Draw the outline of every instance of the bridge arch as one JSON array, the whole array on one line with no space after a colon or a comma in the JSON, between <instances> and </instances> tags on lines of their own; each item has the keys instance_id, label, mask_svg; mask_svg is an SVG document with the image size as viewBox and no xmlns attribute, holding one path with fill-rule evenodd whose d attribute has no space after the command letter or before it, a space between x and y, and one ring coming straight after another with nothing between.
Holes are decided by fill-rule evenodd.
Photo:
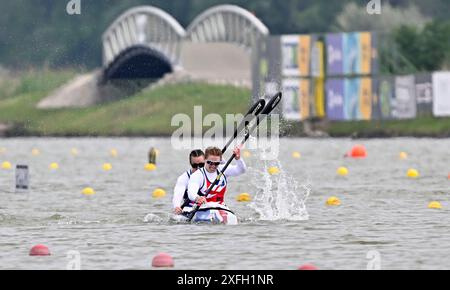
<instances>
[{"instance_id":1,"label":"bridge arch","mask_svg":"<svg viewBox=\"0 0 450 290\"><path fill-rule=\"evenodd\" d=\"M147 63L163 64L164 68L170 64L170 71L179 66L181 45L186 34L184 28L169 14L158 8L150 6L139 6L128 10L118 17L108 28L104 33L102 37L103 45L103 66L106 73L104 77L125 75L129 78L133 78L152 77L157 69L148 70L148 76L144 72L136 70L136 75L133 75L133 70L129 69L127 73L125 68L121 67L120 64L131 64L138 65L140 61Z\"/></svg>"},{"instance_id":2,"label":"bridge arch","mask_svg":"<svg viewBox=\"0 0 450 290\"><path fill-rule=\"evenodd\" d=\"M224 42L233 43L242 46L248 50L252 50L258 41L268 36L269 32L268 28L254 15L248 11L236 5L219 5L208 9L194 19L187 29L187 38L193 42Z\"/></svg>"}]
</instances>

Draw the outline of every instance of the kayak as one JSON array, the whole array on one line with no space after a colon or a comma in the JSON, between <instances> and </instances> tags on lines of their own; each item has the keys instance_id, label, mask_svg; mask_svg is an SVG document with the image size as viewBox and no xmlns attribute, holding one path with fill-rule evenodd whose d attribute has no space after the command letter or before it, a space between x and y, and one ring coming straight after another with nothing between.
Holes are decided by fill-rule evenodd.
<instances>
[{"instance_id":1,"label":"kayak","mask_svg":"<svg viewBox=\"0 0 450 290\"><path fill-rule=\"evenodd\" d=\"M200 207L192 219L191 223L202 223L217 224L234 225L238 224L238 220L235 214L225 205L215 202L208 202ZM185 207L183 210L183 214L179 215L174 215L173 219L178 222L188 222L188 215L192 208L190 207Z\"/></svg>"}]
</instances>

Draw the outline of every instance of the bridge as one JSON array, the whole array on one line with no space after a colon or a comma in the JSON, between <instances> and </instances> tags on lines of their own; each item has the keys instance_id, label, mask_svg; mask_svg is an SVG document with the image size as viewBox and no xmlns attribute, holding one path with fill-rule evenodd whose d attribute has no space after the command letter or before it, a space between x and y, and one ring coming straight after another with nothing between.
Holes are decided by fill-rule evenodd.
<instances>
[{"instance_id":1,"label":"bridge","mask_svg":"<svg viewBox=\"0 0 450 290\"><path fill-rule=\"evenodd\" d=\"M103 77L105 81L117 79L159 79L168 73L180 70L205 78L214 76L220 78L220 72L223 72L222 78L226 79L233 75L237 80L242 78L245 73L236 73L240 68L229 69L229 62L223 62L224 56L231 55L230 60L242 65L247 73L246 78L250 78L249 73L252 54L257 43L263 38L269 36L269 31L265 25L250 12L240 7L232 5L219 5L206 10L193 20L186 30L169 14L158 8L150 6L141 6L130 9L118 17L108 28L103 35Z\"/></svg>"},{"instance_id":2,"label":"bridge","mask_svg":"<svg viewBox=\"0 0 450 290\"><path fill-rule=\"evenodd\" d=\"M221 83L252 87L252 76L255 72L257 56L261 42L269 36L269 31L265 25L249 11L235 5L219 5L206 10L193 20L186 30L170 15L161 9L150 6L139 6L127 10L111 23L102 36L103 59L101 68L91 73L79 76L38 103L38 108L84 107L110 100L122 98L132 94L170 74L177 83L177 73L181 73L183 77L187 75L189 79L214 83Z\"/></svg>"}]
</instances>

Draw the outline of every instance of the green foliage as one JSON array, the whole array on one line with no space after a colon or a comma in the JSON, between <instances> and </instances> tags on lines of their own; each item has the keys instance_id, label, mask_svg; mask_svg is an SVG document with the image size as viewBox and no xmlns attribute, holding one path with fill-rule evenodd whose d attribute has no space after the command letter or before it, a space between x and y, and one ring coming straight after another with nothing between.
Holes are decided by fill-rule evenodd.
<instances>
[{"instance_id":1,"label":"green foliage","mask_svg":"<svg viewBox=\"0 0 450 290\"><path fill-rule=\"evenodd\" d=\"M434 21L429 23L421 30L415 27L409 26L402 26L394 32L394 37L400 52L407 60L413 64L417 71L434 71L443 69L445 64L449 62L450 40L450 21L445 22L439 21Z\"/></svg>"},{"instance_id":2,"label":"green foliage","mask_svg":"<svg viewBox=\"0 0 450 290\"><path fill-rule=\"evenodd\" d=\"M448 11L450 11L450 0L398 0L382 1L391 4L382 16L372 16L367 14L365 8L369 0L202 0L82 0L82 14L69 16L66 12L66 5L70 0L0 0L2 16L0 20L0 64L12 68L28 69L29 67L46 66L53 68L73 67L78 68L93 68L101 65L101 36L111 22L127 9L139 5L152 5L160 8L172 15L185 27L198 15L206 9L219 4L236 4L252 12L265 23L273 34L302 33L319 33L331 31L362 30L368 25L377 30L397 23L422 26L425 19L448 19ZM434 67L435 59L442 59L442 55L435 55L425 67ZM434 30L430 28L430 33L442 33L438 26ZM348 24L348 27L339 27L340 20ZM439 45L433 43L432 48L440 49ZM383 21L378 21L384 16Z\"/></svg>"}]
</instances>

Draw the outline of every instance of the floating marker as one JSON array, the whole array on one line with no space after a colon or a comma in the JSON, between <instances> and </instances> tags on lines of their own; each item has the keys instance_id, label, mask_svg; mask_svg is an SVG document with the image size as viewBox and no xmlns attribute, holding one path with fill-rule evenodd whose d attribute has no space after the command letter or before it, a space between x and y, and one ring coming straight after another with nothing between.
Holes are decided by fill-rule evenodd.
<instances>
[{"instance_id":1,"label":"floating marker","mask_svg":"<svg viewBox=\"0 0 450 290\"><path fill-rule=\"evenodd\" d=\"M84 188L82 191L82 194L88 196L94 195L95 193L94 189L89 187L86 187L88 188Z\"/></svg>"},{"instance_id":2,"label":"floating marker","mask_svg":"<svg viewBox=\"0 0 450 290\"><path fill-rule=\"evenodd\" d=\"M112 165L109 163L104 163L102 167L104 171L108 171L112 170Z\"/></svg>"},{"instance_id":3,"label":"floating marker","mask_svg":"<svg viewBox=\"0 0 450 290\"><path fill-rule=\"evenodd\" d=\"M292 155L293 158L297 159L301 158L301 154L298 152L293 152Z\"/></svg>"},{"instance_id":4,"label":"floating marker","mask_svg":"<svg viewBox=\"0 0 450 290\"><path fill-rule=\"evenodd\" d=\"M144 169L147 171L152 171L156 170L156 165L151 163L149 163L145 165Z\"/></svg>"},{"instance_id":5,"label":"floating marker","mask_svg":"<svg viewBox=\"0 0 450 290\"><path fill-rule=\"evenodd\" d=\"M347 155L353 158L363 158L367 157L367 153L366 148L362 145L355 145Z\"/></svg>"},{"instance_id":6,"label":"floating marker","mask_svg":"<svg viewBox=\"0 0 450 290\"><path fill-rule=\"evenodd\" d=\"M236 199L239 202L247 202L251 201L251 197L249 193L242 193L238 195Z\"/></svg>"},{"instance_id":7,"label":"floating marker","mask_svg":"<svg viewBox=\"0 0 450 290\"><path fill-rule=\"evenodd\" d=\"M15 177L16 181L16 189L19 190L28 190L29 188L29 173L28 166L26 165L16 165Z\"/></svg>"},{"instance_id":8,"label":"floating marker","mask_svg":"<svg viewBox=\"0 0 450 290\"><path fill-rule=\"evenodd\" d=\"M59 167L58 163L54 162L55 163L51 163L49 166L49 167L51 170L55 170L59 169Z\"/></svg>"},{"instance_id":9,"label":"floating marker","mask_svg":"<svg viewBox=\"0 0 450 290\"><path fill-rule=\"evenodd\" d=\"M244 158L250 158L251 156L251 155L250 151L246 150L244 152L243 150L243 154L242 152Z\"/></svg>"},{"instance_id":10,"label":"floating marker","mask_svg":"<svg viewBox=\"0 0 450 290\"><path fill-rule=\"evenodd\" d=\"M429 203L428 208L433 209L442 209L442 205L438 202L437 201L433 201Z\"/></svg>"},{"instance_id":11,"label":"floating marker","mask_svg":"<svg viewBox=\"0 0 450 290\"><path fill-rule=\"evenodd\" d=\"M152 147L149 151L148 156L149 164L156 164L156 161L157 153L156 149Z\"/></svg>"},{"instance_id":12,"label":"floating marker","mask_svg":"<svg viewBox=\"0 0 450 290\"><path fill-rule=\"evenodd\" d=\"M161 253L157 255L152 259L152 267L174 267L174 262L173 258L169 255L165 253Z\"/></svg>"},{"instance_id":13,"label":"floating marker","mask_svg":"<svg viewBox=\"0 0 450 290\"><path fill-rule=\"evenodd\" d=\"M418 171L415 169L409 169L407 172L407 177L414 179L419 177L420 176Z\"/></svg>"},{"instance_id":14,"label":"floating marker","mask_svg":"<svg viewBox=\"0 0 450 290\"><path fill-rule=\"evenodd\" d=\"M317 270L319 269L315 266L311 264L305 264L300 266L299 265L298 270Z\"/></svg>"},{"instance_id":15,"label":"floating marker","mask_svg":"<svg viewBox=\"0 0 450 290\"><path fill-rule=\"evenodd\" d=\"M33 156L37 156L41 154L40 153L39 149L33 148L35 149L32 149L31 153Z\"/></svg>"},{"instance_id":16,"label":"floating marker","mask_svg":"<svg viewBox=\"0 0 450 290\"><path fill-rule=\"evenodd\" d=\"M278 167L271 167L268 169L268 173L271 175L276 175L280 173L280 171Z\"/></svg>"},{"instance_id":17,"label":"floating marker","mask_svg":"<svg viewBox=\"0 0 450 290\"><path fill-rule=\"evenodd\" d=\"M3 168L1 169L8 170L12 168L12 167L11 163L7 161L3 162L1 166Z\"/></svg>"},{"instance_id":18,"label":"floating marker","mask_svg":"<svg viewBox=\"0 0 450 290\"><path fill-rule=\"evenodd\" d=\"M401 160L404 160L408 158L408 154L405 152L400 152L399 157Z\"/></svg>"},{"instance_id":19,"label":"floating marker","mask_svg":"<svg viewBox=\"0 0 450 290\"><path fill-rule=\"evenodd\" d=\"M39 244L32 247L29 253L30 256L49 256L50 254L49 248L47 246Z\"/></svg>"},{"instance_id":20,"label":"floating marker","mask_svg":"<svg viewBox=\"0 0 450 290\"><path fill-rule=\"evenodd\" d=\"M347 176L349 172L347 168L345 167L339 167L337 170L337 174L341 176Z\"/></svg>"},{"instance_id":21,"label":"floating marker","mask_svg":"<svg viewBox=\"0 0 450 290\"><path fill-rule=\"evenodd\" d=\"M165 196L166 194L166 193L163 189L159 188L158 188L154 190L152 194L152 197L155 198L161 198Z\"/></svg>"},{"instance_id":22,"label":"floating marker","mask_svg":"<svg viewBox=\"0 0 450 290\"><path fill-rule=\"evenodd\" d=\"M110 153L112 157L117 157L118 155L118 151L116 149L112 149L111 148Z\"/></svg>"},{"instance_id":23,"label":"floating marker","mask_svg":"<svg viewBox=\"0 0 450 290\"><path fill-rule=\"evenodd\" d=\"M72 148L71 150L71 154L74 156L76 156L80 153L79 152L77 148Z\"/></svg>"},{"instance_id":24,"label":"floating marker","mask_svg":"<svg viewBox=\"0 0 450 290\"><path fill-rule=\"evenodd\" d=\"M328 198L327 202L325 203L329 206L337 206L341 205L341 201L336 197L333 196L333 197Z\"/></svg>"}]
</instances>

